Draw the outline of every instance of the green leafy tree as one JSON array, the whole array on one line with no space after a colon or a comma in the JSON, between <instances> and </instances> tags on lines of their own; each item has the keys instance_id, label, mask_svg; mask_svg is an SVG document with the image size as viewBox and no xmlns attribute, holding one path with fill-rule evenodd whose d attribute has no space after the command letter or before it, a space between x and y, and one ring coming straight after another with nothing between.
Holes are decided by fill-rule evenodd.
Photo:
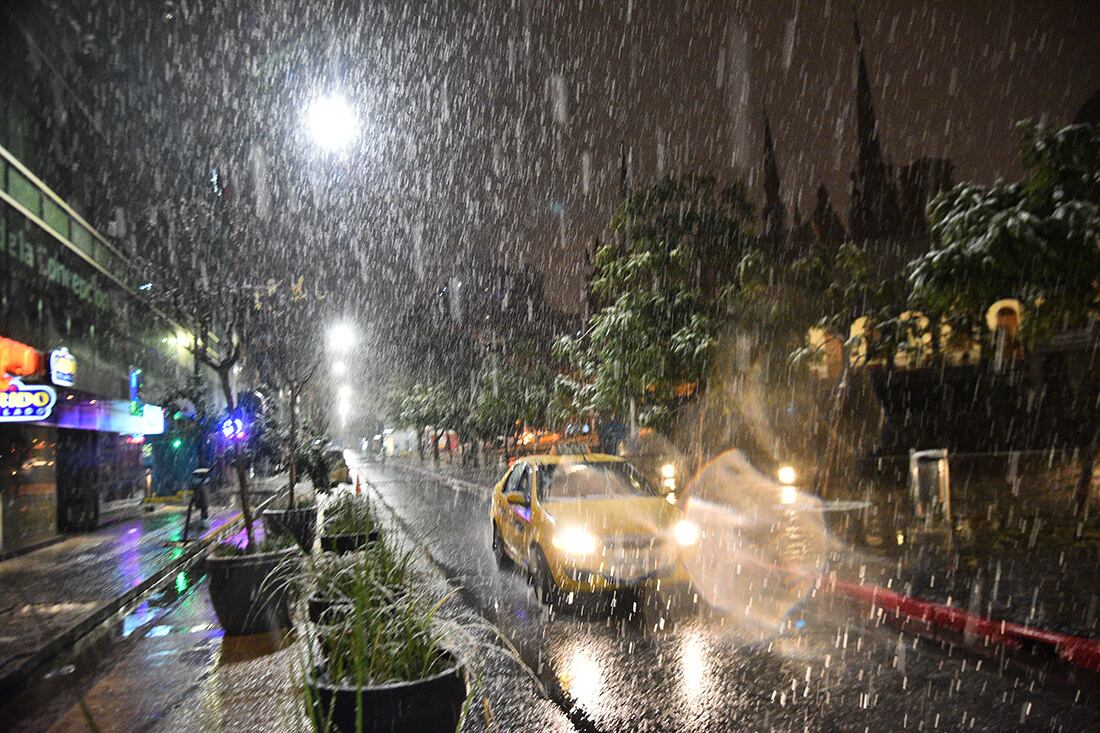
<instances>
[{"instance_id":1,"label":"green leafy tree","mask_svg":"<svg viewBox=\"0 0 1100 733\"><path fill-rule=\"evenodd\" d=\"M553 379L549 371L541 366L526 369L507 363L491 360L486 362L476 380L474 394L469 408L468 427L474 436L481 440L492 439L499 435L504 435L506 452L507 441L515 432L517 425L545 427L547 420L547 409L551 399Z\"/></svg>"},{"instance_id":2,"label":"green leafy tree","mask_svg":"<svg viewBox=\"0 0 1100 733\"><path fill-rule=\"evenodd\" d=\"M578 413L622 413L637 408L643 421L663 427L669 420L681 386L691 384L697 397L705 390L707 367L717 342L725 286L729 283L742 256L753 240L748 223L752 213L742 185L720 187L714 178L690 175L666 178L630 193L611 224L619 239L598 249L590 287L604 307L591 317L585 331L578 337L562 337L555 345L555 353L569 368L557 381L558 404Z\"/></svg>"},{"instance_id":3,"label":"green leafy tree","mask_svg":"<svg viewBox=\"0 0 1100 733\"><path fill-rule=\"evenodd\" d=\"M1030 122L1021 123L1023 179L1014 183L998 182L991 186L964 183L937 197L929 207L934 246L911 265L914 297L957 320L975 322L989 305L1002 297L1017 297L1026 307L1029 321L1028 338L1035 342L1053 330L1083 326L1100 308L1100 126L1084 124L1052 130ZM1100 436L1100 418L1094 409L1087 430L1075 494L1078 512L1084 511Z\"/></svg>"},{"instance_id":4,"label":"green leafy tree","mask_svg":"<svg viewBox=\"0 0 1100 733\"><path fill-rule=\"evenodd\" d=\"M423 461L423 434L428 426L433 426L436 430L460 424L464 411L458 406L462 403L455 397L454 392L439 384L425 384L419 382L406 386L398 386L391 388L386 400L386 409L390 417L403 424L413 426L417 433L417 446L419 457ZM436 433L433 432L433 457L438 458L438 445Z\"/></svg>"}]
</instances>

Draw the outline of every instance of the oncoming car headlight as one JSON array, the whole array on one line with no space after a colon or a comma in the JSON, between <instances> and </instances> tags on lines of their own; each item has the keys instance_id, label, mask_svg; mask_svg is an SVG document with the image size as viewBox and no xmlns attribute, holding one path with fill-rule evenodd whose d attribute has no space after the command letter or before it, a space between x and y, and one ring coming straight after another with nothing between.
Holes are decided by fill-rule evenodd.
<instances>
[{"instance_id":1,"label":"oncoming car headlight","mask_svg":"<svg viewBox=\"0 0 1100 733\"><path fill-rule=\"evenodd\" d=\"M589 532L579 527L567 527L554 534L552 541L554 547L566 553L578 555L586 555L595 552L597 543L596 537Z\"/></svg>"},{"instance_id":2,"label":"oncoming car headlight","mask_svg":"<svg viewBox=\"0 0 1100 733\"><path fill-rule=\"evenodd\" d=\"M786 485L792 485L797 481L798 477L797 471L793 466L787 465L781 465L777 471L777 477L780 483Z\"/></svg>"},{"instance_id":3,"label":"oncoming car headlight","mask_svg":"<svg viewBox=\"0 0 1100 733\"><path fill-rule=\"evenodd\" d=\"M698 541L700 534L699 527L692 521L684 519L676 523L673 527L673 535L677 543L682 546L688 546L693 545Z\"/></svg>"}]
</instances>

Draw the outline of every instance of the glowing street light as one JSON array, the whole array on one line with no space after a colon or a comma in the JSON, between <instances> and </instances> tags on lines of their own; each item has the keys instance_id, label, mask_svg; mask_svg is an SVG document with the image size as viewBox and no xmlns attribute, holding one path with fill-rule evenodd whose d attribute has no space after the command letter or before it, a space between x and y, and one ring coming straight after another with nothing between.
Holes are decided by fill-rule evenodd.
<instances>
[{"instance_id":1,"label":"glowing street light","mask_svg":"<svg viewBox=\"0 0 1100 733\"><path fill-rule=\"evenodd\" d=\"M337 376L341 376L347 373L347 366L345 362L341 361L337 361L332 364L331 370L333 375Z\"/></svg>"},{"instance_id":2,"label":"glowing street light","mask_svg":"<svg viewBox=\"0 0 1100 733\"><path fill-rule=\"evenodd\" d=\"M354 329L346 323L334 325L329 331L328 336L328 341L331 348L338 351L347 351L354 345L356 338Z\"/></svg>"},{"instance_id":3,"label":"glowing street light","mask_svg":"<svg viewBox=\"0 0 1100 733\"><path fill-rule=\"evenodd\" d=\"M344 149L358 137L359 124L353 111L342 96L331 94L313 100L307 109L306 120L310 136L319 147L334 152Z\"/></svg>"},{"instance_id":4,"label":"glowing street light","mask_svg":"<svg viewBox=\"0 0 1100 733\"><path fill-rule=\"evenodd\" d=\"M350 386L346 384L342 384L337 387L337 396L343 404L345 403L351 398L352 390Z\"/></svg>"}]
</instances>

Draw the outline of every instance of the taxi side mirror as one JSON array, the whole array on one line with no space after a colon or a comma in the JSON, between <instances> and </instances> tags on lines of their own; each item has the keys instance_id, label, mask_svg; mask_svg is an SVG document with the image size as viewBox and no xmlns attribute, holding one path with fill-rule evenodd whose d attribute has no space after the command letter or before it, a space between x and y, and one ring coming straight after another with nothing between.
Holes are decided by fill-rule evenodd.
<instances>
[{"instance_id":1,"label":"taxi side mirror","mask_svg":"<svg viewBox=\"0 0 1100 733\"><path fill-rule=\"evenodd\" d=\"M513 492L505 494L505 497L508 503L512 505L518 505L525 506L529 505L529 501L525 495L519 492Z\"/></svg>"}]
</instances>

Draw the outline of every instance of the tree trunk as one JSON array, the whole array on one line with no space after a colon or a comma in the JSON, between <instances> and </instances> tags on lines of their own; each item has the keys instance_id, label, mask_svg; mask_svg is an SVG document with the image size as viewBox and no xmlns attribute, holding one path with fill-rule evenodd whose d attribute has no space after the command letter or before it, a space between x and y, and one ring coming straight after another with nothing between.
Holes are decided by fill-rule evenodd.
<instances>
[{"instance_id":1,"label":"tree trunk","mask_svg":"<svg viewBox=\"0 0 1100 733\"><path fill-rule=\"evenodd\" d=\"M297 412L298 390L291 384L290 405L290 414L288 436L288 452L290 457L289 474L289 488L288 509L295 509L295 489L297 477Z\"/></svg>"},{"instance_id":2,"label":"tree trunk","mask_svg":"<svg viewBox=\"0 0 1100 733\"><path fill-rule=\"evenodd\" d=\"M1081 463L1073 497L1075 516L1078 520L1083 519L1087 508L1091 486L1097 448L1100 443L1100 420L1095 420L1091 435L1081 454Z\"/></svg>"},{"instance_id":3,"label":"tree trunk","mask_svg":"<svg viewBox=\"0 0 1100 733\"><path fill-rule=\"evenodd\" d=\"M246 552L252 552L254 547L253 519L248 494L247 474L239 445L235 441L233 445L234 462L239 484L239 497L245 526L248 545ZM229 379L231 365L219 367L217 371L226 401L228 413L231 417L236 408Z\"/></svg>"}]
</instances>

